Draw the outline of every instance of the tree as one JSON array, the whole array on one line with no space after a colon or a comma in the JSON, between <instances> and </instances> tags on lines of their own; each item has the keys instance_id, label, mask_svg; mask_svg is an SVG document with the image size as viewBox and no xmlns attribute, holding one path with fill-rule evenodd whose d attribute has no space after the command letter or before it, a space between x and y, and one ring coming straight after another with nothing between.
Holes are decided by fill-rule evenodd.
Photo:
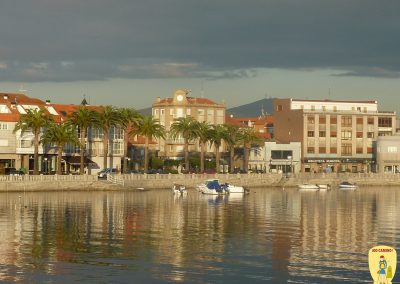
<instances>
[{"instance_id":1,"label":"tree","mask_svg":"<svg viewBox=\"0 0 400 284\"><path fill-rule=\"evenodd\" d=\"M127 170L128 166L127 160L128 156L128 143L129 137L133 130L133 128L137 128L138 125L141 118L141 115L135 110L131 108L121 108L118 110L121 119L120 124L124 131L124 154L123 165L124 173L126 173L128 169Z\"/></svg>"},{"instance_id":2,"label":"tree","mask_svg":"<svg viewBox=\"0 0 400 284\"><path fill-rule=\"evenodd\" d=\"M261 139L253 128L243 128L245 129L241 129L240 134L240 138L239 138L242 143L244 147L244 152L243 167L245 172L249 171L248 170L248 167L250 151L252 145L260 142L262 140Z\"/></svg>"},{"instance_id":3,"label":"tree","mask_svg":"<svg viewBox=\"0 0 400 284\"><path fill-rule=\"evenodd\" d=\"M159 124L159 121L156 119L154 119L150 116L145 116L141 119L140 119L138 124L137 129L134 130L133 133L139 135L144 136L145 140L144 165L144 172L148 172L148 162L149 158L148 155L149 147L149 143L152 139L153 137L157 139L161 138L165 139L165 129L163 125Z\"/></svg>"},{"instance_id":4,"label":"tree","mask_svg":"<svg viewBox=\"0 0 400 284\"><path fill-rule=\"evenodd\" d=\"M205 150L207 142L210 140L210 132L211 128L210 124L204 121L202 122L195 122L197 123L196 130L196 134L199 140L200 148L201 151L200 156L200 171L204 173L205 168L204 157L206 149Z\"/></svg>"},{"instance_id":5,"label":"tree","mask_svg":"<svg viewBox=\"0 0 400 284\"><path fill-rule=\"evenodd\" d=\"M39 155L40 133L42 128L49 124L52 119L46 112L44 109L28 109L26 114L21 114L20 118L16 125L15 124L14 133L20 130L22 136L26 132L32 132L34 136L34 165L33 174L38 176L39 172L38 165Z\"/></svg>"},{"instance_id":6,"label":"tree","mask_svg":"<svg viewBox=\"0 0 400 284\"><path fill-rule=\"evenodd\" d=\"M189 159L189 141L194 139L197 138L197 133L196 129L197 125L196 120L192 117L188 116L190 117L183 117L176 119L170 128L170 136L174 139L181 137L184 139L184 152L185 166L185 170L188 171L190 170Z\"/></svg>"},{"instance_id":7,"label":"tree","mask_svg":"<svg viewBox=\"0 0 400 284\"><path fill-rule=\"evenodd\" d=\"M96 126L102 129L103 133L103 168L107 168L109 145L108 146L110 130L112 127L116 127L120 122L121 120L120 115L116 108L115 108L111 106L102 106L100 112L97 113L96 118Z\"/></svg>"},{"instance_id":8,"label":"tree","mask_svg":"<svg viewBox=\"0 0 400 284\"><path fill-rule=\"evenodd\" d=\"M65 144L70 143L76 145L80 145L75 129L68 123L64 123L58 124L54 122L48 125L46 129L41 138L41 142L44 144L50 144L50 145L54 144L57 150L57 166L56 173L61 176L61 166L62 154Z\"/></svg>"},{"instance_id":9,"label":"tree","mask_svg":"<svg viewBox=\"0 0 400 284\"><path fill-rule=\"evenodd\" d=\"M79 128L80 132L80 174L84 174L85 156L86 148L85 139L88 132L88 128L95 124L96 114L93 110L89 109L84 105L77 110L72 113L68 120L68 123L73 126Z\"/></svg>"},{"instance_id":10,"label":"tree","mask_svg":"<svg viewBox=\"0 0 400 284\"><path fill-rule=\"evenodd\" d=\"M220 145L221 147L223 141L226 140L227 136L227 132L225 127L223 126L225 125L216 124L218 125L211 125L210 136L210 140L214 146L215 147L216 155L216 172L219 173L220 171L220 155L221 157L220 150Z\"/></svg>"},{"instance_id":11,"label":"tree","mask_svg":"<svg viewBox=\"0 0 400 284\"><path fill-rule=\"evenodd\" d=\"M226 137L226 142L228 147L230 151L230 173L234 173L234 156L235 146L237 146L240 137L239 132L239 127L235 125L225 125L226 130L228 135Z\"/></svg>"}]
</instances>

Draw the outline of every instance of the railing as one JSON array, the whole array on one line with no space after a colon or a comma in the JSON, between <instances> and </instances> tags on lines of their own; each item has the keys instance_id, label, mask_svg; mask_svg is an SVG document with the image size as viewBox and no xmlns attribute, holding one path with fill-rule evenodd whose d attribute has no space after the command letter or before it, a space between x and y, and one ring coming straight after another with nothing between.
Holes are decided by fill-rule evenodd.
<instances>
[{"instance_id":1,"label":"railing","mask_svg":"<svg viewBox=\"0 0 400 284\"><path fill-rule=\"evenodd\" d=\"M18 181L25 182L45 181L54 182L59 181L72 182L70 181L79 182L86 182L97 181L98 177L95 175L25 175L21 176L5 175L0 175L0 182L5 181L10 181L14 182Z\"/></svg>"},{"instance_id":2,"label":"railing","mask_svg":"<svg viewBox=\"0 0 400 284\"><path fill-rule=\"evenodd\" d=\"M112 183L115 184L124 186L124 179L119 175L108 174L107 177L107 181Z\"/></svg>"}]
</instances>

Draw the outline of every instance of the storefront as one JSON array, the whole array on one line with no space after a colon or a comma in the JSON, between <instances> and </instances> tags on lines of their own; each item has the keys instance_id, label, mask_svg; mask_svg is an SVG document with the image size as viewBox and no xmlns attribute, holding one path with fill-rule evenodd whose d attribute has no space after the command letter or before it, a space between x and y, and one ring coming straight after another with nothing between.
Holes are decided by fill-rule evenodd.
<instances>
[{"instance_id":1,"label":"storefront","mask_svg":"<svg viewBox=\"0 0 400 284\"><path fill-rule=\"evenodd\" d=\"M304 158L303 161L303 172L325 173L338 172L350 172L354 173L365 172L369 172L373 171L375 163L374 159L350 158L324 159L317 158Z\"/></svg>"}]
</instances>

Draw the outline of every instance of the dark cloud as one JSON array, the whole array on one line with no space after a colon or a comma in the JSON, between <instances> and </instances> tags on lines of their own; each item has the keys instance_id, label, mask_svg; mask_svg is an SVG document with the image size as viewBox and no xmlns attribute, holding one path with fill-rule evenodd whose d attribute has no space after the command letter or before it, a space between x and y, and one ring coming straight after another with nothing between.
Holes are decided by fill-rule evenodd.
<instances>
[{"instance_id":1,"label":"dark cloud","mask_svg":"<svg viewBox=\"0 0 400 284\"><path fill-rule=\"evenodd\" d=\"M400 19L397 14L400 9L400 1L384 1L361 0L357 1L283 0L270 1L264 0L243 1L239 0L158 0L146 1L124 0L68 0L34 0L26 1L4 0L0 10L0 81L54 81L105 80L111 78L168 78L195 77L216 79L253 76L256 68L326 68L344 70L339 76L397 77L400 70L400 59L397 53L400 46Z\"/></svg>"}]
</instances>

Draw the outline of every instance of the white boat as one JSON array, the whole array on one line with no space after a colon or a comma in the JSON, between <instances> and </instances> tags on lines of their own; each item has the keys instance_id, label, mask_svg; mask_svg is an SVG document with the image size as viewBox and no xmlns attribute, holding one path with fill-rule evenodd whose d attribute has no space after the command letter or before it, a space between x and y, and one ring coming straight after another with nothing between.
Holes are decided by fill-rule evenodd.
<instances>
[{"instance_id":1,"label":"white boat","mask_svg":"<svg viewBox=\"0 0 400 284\"><path fill-rule=\"evenodd\" d=\"M187 194L187 190L185 186L180 184L174 184L172 188L173 193L176 195L183 195Z\"/></svg>"},{"instance_id":2,"label":"white boat","mask_svg":"<svg viewBox=\"0 0 400 284\"><path fill-rule=\"evenodd\" d=\"M350 189L355 189L359 187L355 184L348 182L344 181L346 182L341 182L339 185L339 189L347 190Z\"/></svg>"},{"instance_id":3,"label":"white boat","mask_svg":"<svg viewBox=\"0 0 400 284\"><path fill-rule=\"evenodd\" d=\"M198 186L200 192L204 194L213 195L222 195L227 193L224 191L224 187L220 184L218 179L210 179L205 181L205 183Z\"/></svg>"},{"instance_id":4,"label":"white boat","mask_svg":"<svg viewBox=\"0 0 400 284\"><path fill-rule=\"evenodd\" d=\"M314 184L303 183L303 184L298 185L299 190L302 191L319 191L320 189L318 185Z\"/></svg>"},{"instance_id":5,"label":"white boat","mask_svg":"<svg viewBox=\"0 0 400 284\"><path fill-rule=\"evenodd\" d=\"M222 186L224 186L224 189L227 193L232 194L237 194L235 193L244 194L245 192L245 191L244 187L240 186L236 186L228 183L226 183Z\"/></svg>"},{"instance_id":6,"label":"white boat","mask_svg":"<svg viewBox=\"0 0 400 284\"><path fill-rule=\"evenodd\" d=\"M319 187L320 191L326 191L331 189L331 188L330 184L315 184Z\"/></svg>"}]
</instances>

